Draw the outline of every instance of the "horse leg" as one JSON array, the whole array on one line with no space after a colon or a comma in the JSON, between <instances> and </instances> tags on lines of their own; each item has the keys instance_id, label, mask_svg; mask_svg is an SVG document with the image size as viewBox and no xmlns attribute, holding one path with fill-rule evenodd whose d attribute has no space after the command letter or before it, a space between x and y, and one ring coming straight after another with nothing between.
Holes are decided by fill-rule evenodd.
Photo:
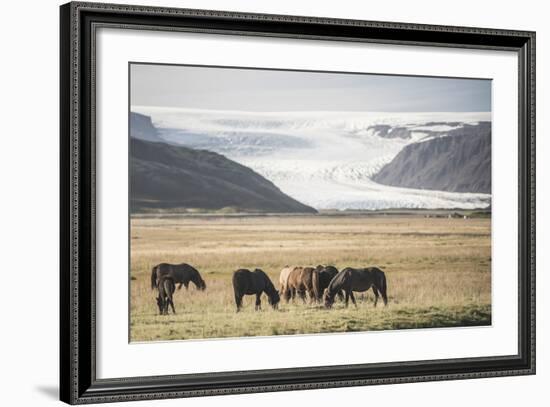
<instances>
[{"instance_id":1,"label":"horse leg","mask_svg":"<svg viewBox=\"0 0 550 407\"><path fill-rule=\"evenodd\" d=\"M160 308L160 315L164 315L165 307L165 300L162 296L162 295L159 294L160 298L161 298L160 305L159 310Z\"/></svg>"},{"instance_id":2,"label":"horse leg","mask_svg":"<svg viewBox=\"0 0 550 407\"><path fill-rule=\"evenodd\" d=\"M373 285L372 288L373 291L375 296L374 305L375 308L377 305L377 304L379 297L379 293L376 287L376 286Z\"/></svg>"},{"instance_id":3,"label":"horse leg","mask_svg":"<svg viewBox=\"0 0 550 407\"><path fill-rule=\"evenodd\" d=\"M159 314L162 315L162 299L159 293L159 296L157 298L157 305L159 309Z\"/></svg>"},{"instance_id":4,"label":"horse leg","mask_svg":"<svg viewBox=\"0 0 550 407\"><path fill-rule=\"evenodd\" d=\"M257 294L256 295L255 310L261 310L261 293L259 293Z\"/></svg>"},{"instance_id":5,"label":"horse leg","mask_svg":"<svg viewBox=\"0 0 550 407\"><path fill-rule=\"evenodd\" d=\"M354 296L353 291L352 292L351 290L349 295L355 307L357 308L357 304Z\"/></svg>"},{"instance_id":6,"label":"horse leg","mask_svg":"<svg viewBox=\"0 0 550 407\"><path fill-rule=\"evenodd\" d=\"M283 289L283 296L287 304L290 300L292 295L291 294L291 289L286 286Z\"/></svg>"},{"instance_id":7,"label":"horse leg","mask_svg":"<svg viewBox=\"0 0 550 407\"><path fill-rule=\"evenodd\" d=\"M163 298L162 303L162 313L160 314L165 315L167 314L167 307L168 307L166 298Z\"/></svg>"},{"instance_id":8,"label":"horse leg","mask_svg":"<svg viewBox=\"0 0 550 407\"><path fill-rule=\"evenodd\" d=\"M181 289L183 285L182 281L181 283L180 281L178 288L178 290L182 290Z\"/></svg>"},{"instance_id":9,"label":"horse leg","mask_svg":"<svg viewBox=\"0 0 550 407\"><path fill-rule=\"evenodd\" d=\"M176 315L175 307L173 301L173 299L171 298L169 298L169 303L172 309L174 315L175 313Z\"/></svg>"},{"instance_id":10,"label":"horse leg","mask_svg":"<svg viewBox=\"0 0 550 407\"><path fill-rule=\"evenodd\" d=\"M306 301L306 291L302 289L300 289L299 291L298 289L298 294L302 300L305 305Z\"/></svg>"},{"instance_id":11,"label":"horse leg","mask_svg":"<svg viewBox=\"0 0 550 407\"><path fill-rule=\"evenodd\" d=\"M314 289L309 289L308 292L309 300L309 304L313 304L316 300L315 294L313 290Z\"/></svg>"},{"instance_id":12,"label":"horse leg","mask_svg":"<svg viewBox=\"0 0 550 407\"><path fill-rule=\"evenodd\" d=\"M345 307L347 308L349 304L350 293L349 291L345 291Z\"/></svg>"},{"instance_id":13,"label":"horse leg","mask_svg":"<svg viewBox=\"0 0 550 407\"><path fill-rule=\"evenodd\" d=\"M235 294L235 299L237 310L236 312L239 312L242 306L242 296L238 294Z\"/></svg>"},{"instance_id":14,"label":"horse leg","mask_svg":"<svg viewBox=\"0 0 550 407\"><path fill-rule=\"evenodd\" d=\"M189 281L185 282L182 284L184 285L186 290L188 290L189 285Z\"/></svg>"}]
</instances>

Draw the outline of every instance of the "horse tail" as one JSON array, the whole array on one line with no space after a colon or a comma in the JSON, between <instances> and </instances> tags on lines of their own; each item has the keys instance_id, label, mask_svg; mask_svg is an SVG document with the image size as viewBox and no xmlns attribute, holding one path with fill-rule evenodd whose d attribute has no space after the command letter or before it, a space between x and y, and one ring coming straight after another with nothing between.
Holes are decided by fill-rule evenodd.
<instances>
[{"instance_id":1,"label":"horse tail","mask_svg":"<svg viewBox=\"0 0 550 407\"><path fill-rule=\"evenodd\" d=\"M312 273L312 277L311 281L312 283L312 288L315 298L316 302L321 300L320 290L319 271L320 270L314 269Z\"/></svg>"},{"instance_id":2,"label":"horse tail","mask_svg":"<svg viewBox=\"0 0 550 407\"><path fill-rule=\"evenodd\" d=\"M159 266L155 266L152 268L151 279L151 288L153 291L156 287L157 289L157 267Z\"/></svg>"},{"instance_id":3,"label":"horse tail","mask_svg":"<svg viewBox=\"0 0 550 407\"><path fill-rule=\"evenodd\" d=\"M385 273L382 271L380 271L380 291L385 305L387 305L388 300L387 299L387 283Z\"/></svg>"},{"instance_id":4,"label":"horse tail","mask_svg":"<svg viewBox=\"0 0 550 407\"><path fill-rule=\"evenodd\" d=\"M240 285L241 285L238 271L235 271L233 274L232 279L232 283L235 295L240 294L241 289Z\"/></svg>"}]
</instances>

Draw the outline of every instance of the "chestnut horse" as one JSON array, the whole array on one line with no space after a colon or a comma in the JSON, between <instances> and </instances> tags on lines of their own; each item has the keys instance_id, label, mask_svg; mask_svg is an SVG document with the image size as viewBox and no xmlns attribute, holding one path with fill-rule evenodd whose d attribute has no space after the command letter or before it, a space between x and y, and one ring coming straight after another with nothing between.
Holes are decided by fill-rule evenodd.
<instances>
[{"instance_id":1,"label":"chestnut horse","mask_svg":"<svg viewBox=\"0 0 550 407\"><path fill-rule=\"evenodd\" d=\"M305 304L306 301L306 292L309 294L310 303L316 301L320 301L321 297L321 293L319 286L319 271L311 267L295 267L289 272L285 283L282 288L282 293L287 303L291 298L294 299L296 294L302 299ZM285 268L281 273L286 272Z\"/></svg>"},{"instance_id":2,"label":"chestnut horse","mask_svg":"<svg viewBox=\"0 0 550 407\"><path fill-rule=\"evenodd\" d=\"M287 289L287 284L288 278L290 274L297 266L289 266L287 265L281 270L279 278L279 283L280 289L279 291L280 295L286 298L285 294ZM286 299L287 303L290 297L294 297L294 295L290 295L289 294L289 298Z\"/></svg>"}]
</instances>

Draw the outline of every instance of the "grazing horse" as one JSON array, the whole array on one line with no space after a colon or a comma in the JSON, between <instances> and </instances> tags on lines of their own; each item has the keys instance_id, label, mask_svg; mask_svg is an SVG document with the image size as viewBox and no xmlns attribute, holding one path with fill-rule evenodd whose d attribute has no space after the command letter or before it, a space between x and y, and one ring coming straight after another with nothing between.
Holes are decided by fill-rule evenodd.
<instances>
[{"instance_id":1,"label":"grazing horse","mask_svg":"<svg viewBox=\"0 0 550 407\"><path fill-rule=\"evenodd\" d=\"M281 270L279 278L279 282L280 288L279 292L281 296L285 297L286 301L288 302L291 296L293 299L295 293L289 293L288 297L286 294L287 290L287 284L290 273L298 266L289 266L287 265Z\"/></svg>"},{"instance_id":2,"label":"grazing horse","mask_svg":"<svg viewBox=\"0 0 550 407\"><path fill-rule=\"evenodd\" d=\"M385 305L387 305L387 287L385 273L377 267L373 267L360 269L356 269L347 267L335 276L329 284L325 298L325 307L330 308L334 302L334 298L339 291L343 290L345 294L345 303L347 308L350 297L354 305L357 306L353 291L362 292L366 291L372 287L375 297L374 307L378 301L379 293L381 294Z\"/></svg>"},{"instance_id":3,"label":"grazing horse","mask_svg":"<svg viewBox=\"0 0 550 407\"><path fill-rule=\"evenodd\" d=\"M319 288L319 274L318 270L311 267L294 267L293 269L289 274L283 291L284 297L287 302L297 294L302 299L305 304L306 300L306 292L309 294L310 302L320 301L321 297L321 292Z\"/></svg>"},{"instance_id":4,"label":"grazing horse","mask_svg":"<svg viewBox=\"0 0 550 407\"><path fill-rule=\"evenodd\" d=\"M338 274L338 270L335 266L330 266L318 265L316 268L319 274L319 294L322 298L324 292L328 287L333 278ZM342 291L338 291L337 295L340 300L343 300L344 298ZM318 299L321 300L321 298Z\"/></svg>"},{"instance_id":5,"label":"grazing horse","mask_svg":"<svg viewBox=\"0 0 550 407\"><path fill-rule=\"evenodd\" d=\"M175 283L173 277L166 275L160 277L158 284L158 297L156 298L159 309L160 315L168 315L168 309L169 305L170 305L174 314L176 313L173 301L173 294L175 290Z\"/></svg>"},{"instance_id":6,"label":"grazing horse","mask_svg":"<svg viewBox=\"0 0 550 407\"><path fill-rule=\"evenodd\" d=\"M190 281L192 281L199 290L206 290L206 285L199 273L195 268L186 263L176 264L160 263L152 268L151 279L151 288L153 289L157 287L158 281L162 276L167 275L171 276L175 283L179 283L178 289L181 289L183 284L187 290Z\"/></svg>"},{"instance_id":7,"label":"grazing horse","mask_svg":"<svg viewBox=\"0 0 550 407\"><path fill-rule=\"evenodd\" d=\"M233 273L232 281L233 285L237 312L239 312L242 305L242 299L244 295L256 295L255 309L256 311L261 309L261 294L264 293L268 296L268 301L271 306L276 309L280 300L280 297L278 292L265 272L259 269L255 269L252 273L249 269L239 269Z\"/></svg>"}]
</instances>

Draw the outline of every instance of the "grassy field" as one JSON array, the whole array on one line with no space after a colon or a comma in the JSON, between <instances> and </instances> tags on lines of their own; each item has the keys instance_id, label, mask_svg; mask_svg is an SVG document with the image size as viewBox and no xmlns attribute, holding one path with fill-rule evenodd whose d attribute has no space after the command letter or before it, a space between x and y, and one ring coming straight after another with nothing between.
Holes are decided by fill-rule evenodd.
<instances>
[{"instance_id":1,"label":"grassy field","mask_svg":"<svg viewBox=\"0 0 550 407\"><path fill-rule=\"evenodd\" d=\"M491 256L490 219L432 218L412 214L404 216L243 216L145 216L131 218L131 341L233 337L437 327L487 325L491 324ZM267 272L277 287L280 268L288 264L305 265L330 264L338 268L351 267L379 266L385 271L388 284L389 305L373 308L373 293L357 294L358 308L337 302L333 309L327 310L320 305L304 305L299 301L287 304L282 301L277 312L269 308L265 294L262 299L263 311L254 312L254 296L245 296L243 312L236 314L231 281L232 272L238 268L260 268ZM150 267L161 262L193 264L199 271L208 285L205 292L196 291L193 284L175 293L176 315L159 316L155 298L157 292L150 289Z\"/></svg>"}]
</instances>

